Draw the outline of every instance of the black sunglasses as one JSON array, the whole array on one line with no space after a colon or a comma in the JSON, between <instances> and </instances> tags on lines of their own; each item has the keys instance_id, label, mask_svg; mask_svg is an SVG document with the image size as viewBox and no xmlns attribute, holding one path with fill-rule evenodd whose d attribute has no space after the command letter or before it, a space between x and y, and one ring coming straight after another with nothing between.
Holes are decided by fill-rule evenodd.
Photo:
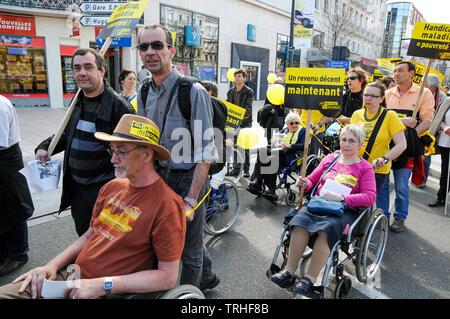
<instances>
[{"instance_id":1,"label":"black sunglasses","mask_svg":"<svg viewBox=\"0 0 450 319\"><path fill-rule=\"evenodd\" d=\"M347 78L350 80L354 80L358 79L358 76L351 76Z\"/></svg>"},{"instance_id":2,"label":"black sunglasses","mask_svg":"<svg viewBox=\"0 0 450 319\"><path fill-rule=\"evenodd\" d=\"M141 43L136 46L140 51L147 51L150 46L153 50L160 50L164 48L164 42L157 40L149 43ZM170 48L172 45L167 44L168 47Z\"/></svg>"}]
</instances>

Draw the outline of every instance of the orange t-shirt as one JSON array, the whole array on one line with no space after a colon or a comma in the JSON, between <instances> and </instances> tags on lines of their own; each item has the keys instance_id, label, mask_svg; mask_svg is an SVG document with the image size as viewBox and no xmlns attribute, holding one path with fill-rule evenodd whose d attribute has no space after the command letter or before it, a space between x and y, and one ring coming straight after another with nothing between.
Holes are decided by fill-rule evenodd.
<instances>
[{"instance_id":1,"label":"orange t-shirt","mask_svg":"<svg viewBox=\"0 0 450 319\"><path fill-rule=\"evenodd\" d=\"M413 83L410 89L401 97L398 91L398 85L386 91L385 95L386 105L386 109L391 109L396 111L400 118L410 116L414 110L420 88ZM432 94L430 90L426 88L424 88L420 105L418 112L421 120L428 120L432 121L434 117L434 104L435 102Z\"/></svg>"},{"instance_id":2,"label":"orange t-shirt","mask_svg":"<svg viewBox=\"0 0 450 319\"><path fill-rule=\"evenodd\" d=\"M181 197L171 190L161 178L149 186L137 188L131 186L128 179L122 179L116 178L101 188L93 210L93 214L90 225L93 233L82 249L75 262L81 269L81 278L86 279L107 276L124 275L146 270L157 269L157 261L167 262L180 260L184 245L186 228L186 220L183 201Z\"/></svg>"}]
</instances>

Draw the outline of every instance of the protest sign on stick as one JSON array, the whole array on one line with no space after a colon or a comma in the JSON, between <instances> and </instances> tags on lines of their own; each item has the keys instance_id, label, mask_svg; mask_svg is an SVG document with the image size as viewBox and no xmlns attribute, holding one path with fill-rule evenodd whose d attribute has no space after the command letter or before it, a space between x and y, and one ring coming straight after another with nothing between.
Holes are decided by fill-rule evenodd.
<instances>
[{"instance_id":1,"label":"protest sign on stick","mask_svg":"<svg viewBox=\"0 0 450 319\"><path fill-rule=\"evenodd\" d=\"M309 145L311 138L310 134L312 110L319 110L324 116L331 117L336 117L340 115L343 96L343 90L345 82L345 69L319 68L286 68L286 82L284 104L285 108L293 108L306 110L307 114L306 132L301 176L306 178L306 169ZM304 187L301 187L297 209L301 209L303 199Z\"/></svg>"}]
</instances>

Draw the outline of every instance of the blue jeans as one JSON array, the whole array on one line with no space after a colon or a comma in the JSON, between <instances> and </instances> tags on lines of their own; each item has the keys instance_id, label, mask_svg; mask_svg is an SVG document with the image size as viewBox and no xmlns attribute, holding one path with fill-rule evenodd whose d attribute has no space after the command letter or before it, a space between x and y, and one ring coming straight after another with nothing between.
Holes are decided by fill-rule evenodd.
<instances>
[{"instance_id":1,"label":"blue jeans","mask_svg":"<svg viewBox=\"0 0 450 319\"><path fill-rule=\"evenodd\" d=\"M383 210L387 218L389 218L389 173L387 174L383 174L375 173L376 185L377 196L376 200L376 204L377 208L379 208Z\"/></svg>"},{"instance_id":2,"label":"blue jeans","mask_svg":"<svg viewBox=\"0 0 450 319\"><path fill-rule=\"evenodd\" d=\"M394 184L396 196L395 199L395 207L394 218L404 220L406 219L408 214L409 198L409 180L411 176L412 170L405 168L399 169L393 169L392 171L394 175ZM389 208L389 182L386 182L383 187L380 194L385 198L382 200L387 202L387 206L384 206ZM390 219L390 214L387 208L385 212L387 218ZM386 205L386 203L382 204Z\"/></svg>"}]
</instances>

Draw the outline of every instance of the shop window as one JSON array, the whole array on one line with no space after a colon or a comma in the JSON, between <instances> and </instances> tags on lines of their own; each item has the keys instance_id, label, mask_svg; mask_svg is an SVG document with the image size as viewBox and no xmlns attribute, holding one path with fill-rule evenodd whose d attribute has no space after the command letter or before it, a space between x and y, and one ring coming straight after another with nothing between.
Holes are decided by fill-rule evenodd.
<instances>
[{"instance_id":1,"label":"shop window","mask_svg":"<svg viewBox=\"0 0 450 319\"><path fill-rule=\"evenodd\" d=\"M199 78L201 80L207 80L216 82L217 76L218 37L219 19L194 12L160 4L160 12L161 19L160 23L165 26L171 31L176 31L176 44L177 52L173 59L174 64L180 72ZM199 31L201 38L199 47L186 46L185 42L185 31L184 27L188 25L195 26ZM173 20L171 16L179 17L179 20Z\"/></svg>"},{"instance_id":2,"label":"shop window","mask_svg":"<svg viewBox=\"0 0 450 319\"><path fill-rule=\"evenodd\" d=\"M48 94L47 75L46 70L45 57L44 38L27 37L10 35L0 35L0 94Z\"/></svg>"}]
</instances>

